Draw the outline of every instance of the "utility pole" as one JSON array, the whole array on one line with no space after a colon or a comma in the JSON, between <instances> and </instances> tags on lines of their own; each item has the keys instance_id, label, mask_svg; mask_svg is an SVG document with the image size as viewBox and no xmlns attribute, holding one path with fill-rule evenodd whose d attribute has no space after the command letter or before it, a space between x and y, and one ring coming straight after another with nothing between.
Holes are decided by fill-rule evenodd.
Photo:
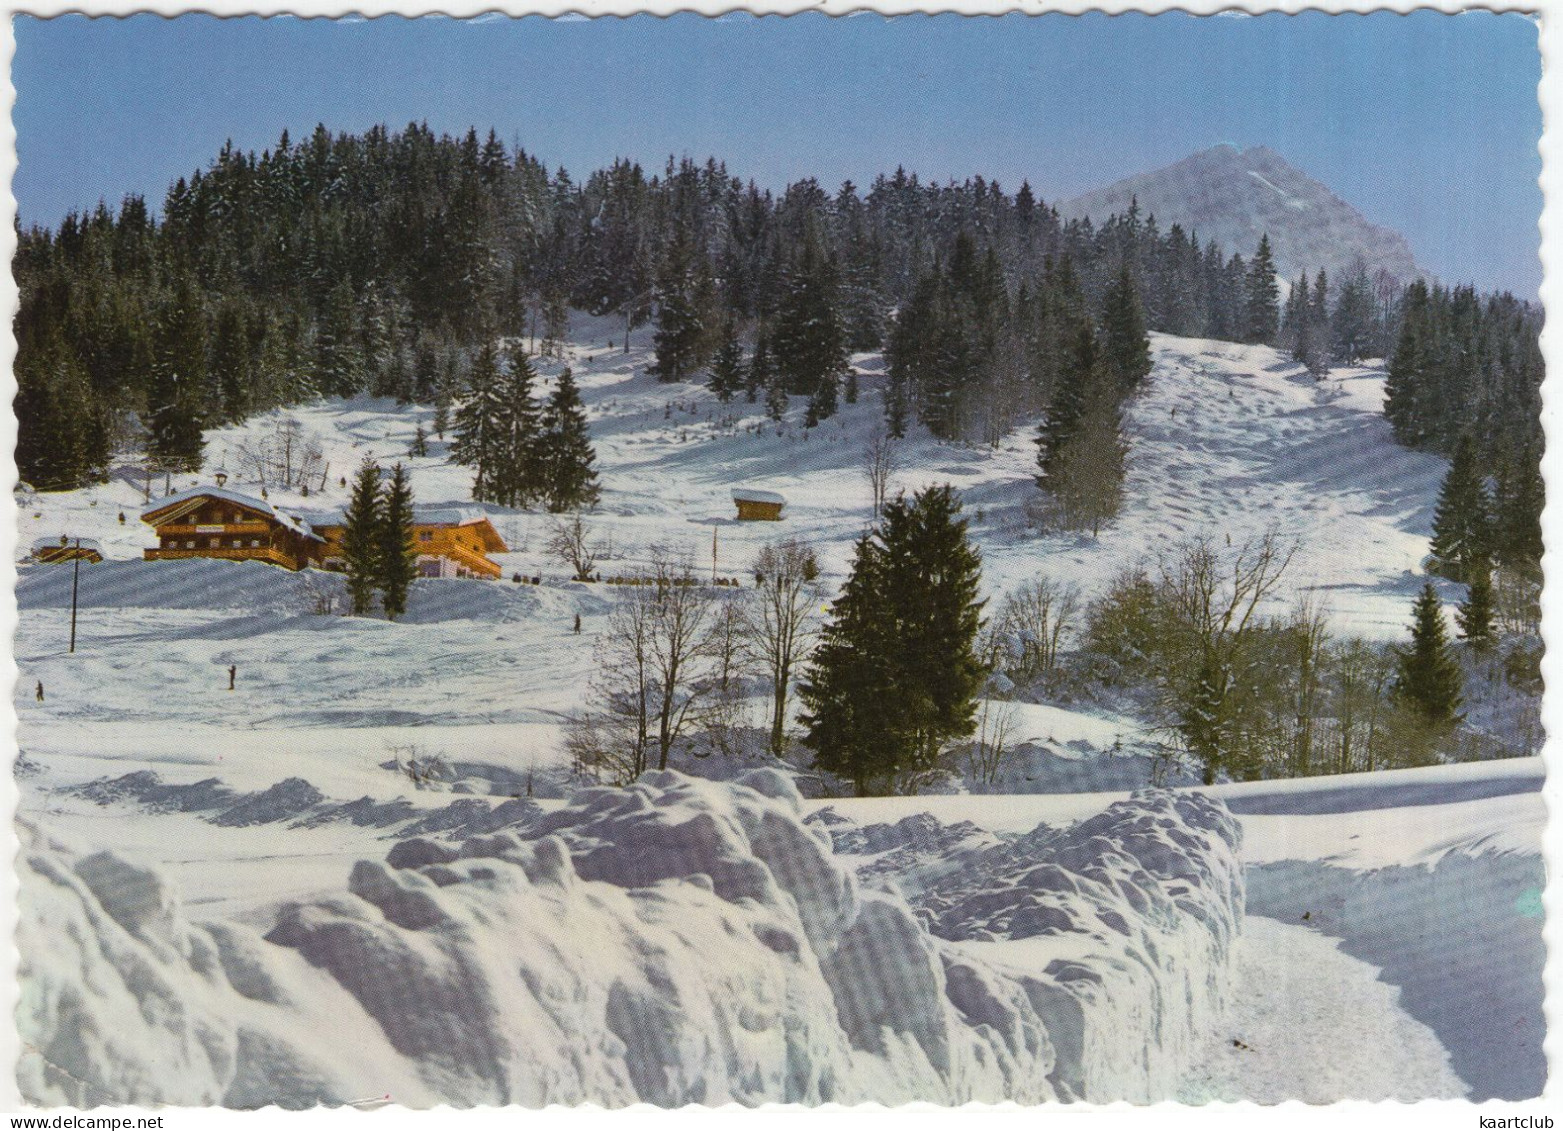
<instances>
[{"instance_id":1,"label":"utility pole","mask_svg":"<svg viewBox=\"0 0 1563 1131\"><path fill-rule=\"evenodd\" d=\"M80 538L78 537L75 543L75 553L73 561L73 578L69 652L73 654L75 648L79 577L79 570L81 558L80 549Z\"/></svg>"}]
</instances>

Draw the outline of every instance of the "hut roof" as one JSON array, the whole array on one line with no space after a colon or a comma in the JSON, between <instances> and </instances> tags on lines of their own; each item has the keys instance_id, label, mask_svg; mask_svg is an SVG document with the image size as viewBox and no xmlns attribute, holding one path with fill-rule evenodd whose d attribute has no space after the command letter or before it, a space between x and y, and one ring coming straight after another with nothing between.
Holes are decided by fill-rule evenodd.
<instances>
[{"instance_id":1,"label":"hut roof","mask_svg":"<svg viewBox=\"0 0 1563 1131\"><path fill-rule=\"evenodd\" d=\"M75 551L78 547L82 551L90 551L102 554L102 546L97 540L89 538L80 538L70 537L63 540L59 538L41 538L33 542L31 550L34 555L45 552L65 550Z\"/></svg>"},{"instance_id":2,"label":"hut roof","mask_svg":"<svg viewBox=\"0 0 1563 1131\"><path fill-rule=\"evenodd\" d=\"M776 492L744 488L734 488L731 492L732 499L736 502L743 502L756 503L785 506L786 500L784 496Z\"/></svg>"},{"instance_id":3,"label":"hut roof","mask_svg":"<svg viewBox=\"0 0 1563 1131\"><path fill-rule=\"evenodd\" d=\"M222 487L204 486L190 489L167 497L142 512L142 520L156 526L160 517L166 521L204 498L220 499L270 516L286 528L303 537L321 541L304 519L279 509L270 502Z\"/></svg>"}]
</instances>

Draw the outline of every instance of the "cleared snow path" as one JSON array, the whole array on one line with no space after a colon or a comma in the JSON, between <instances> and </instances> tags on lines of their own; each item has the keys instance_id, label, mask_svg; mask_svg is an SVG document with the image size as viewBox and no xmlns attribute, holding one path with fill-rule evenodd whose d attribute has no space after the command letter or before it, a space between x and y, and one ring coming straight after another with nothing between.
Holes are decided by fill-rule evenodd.
<instances>
[{"instance_id":1,"label":"cleared snow path","mask_svg":"<svg viewBox=\"0 0 1563 1131\"><path fill-rule=\"evenodd\" d=\"M1236 979L1231 1006L1175 1097L1182 1102L1247 1101L1270 1104L1294 1099L1316 1104L1343 1100L1462 1098L1469 1091L1450 1066L1449 1055L1430 1029L1401 1009L1399 988L1378 980L1378 969L1340 951L1339 942L1305 928L1249 915L1237 948Z\"/></svg>"}]
</instances>

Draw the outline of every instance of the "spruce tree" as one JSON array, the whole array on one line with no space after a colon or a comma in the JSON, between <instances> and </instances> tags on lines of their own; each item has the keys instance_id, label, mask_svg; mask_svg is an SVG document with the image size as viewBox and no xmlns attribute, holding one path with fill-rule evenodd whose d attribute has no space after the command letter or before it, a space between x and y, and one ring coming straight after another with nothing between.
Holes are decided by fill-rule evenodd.
<instances>
[{"instance_id":1,"label":"spruce tree","mask_svg":"<svg viewBox=\"0 0 1563 1131\"><path fill-rule=\"evenodd\" d=\"M506 452L507 433L504 394L501 384L496 351L492 345L485 344L474 359L469 377L469 392L457 409L454 421L455 437L450 450L451 460L475 469L473 498L480 501L495 500L496 479Z\"/></svg>"},{"instance_id":2,"label":"spruce tree","mask_svg":"<svg viewBox=\"0 0 1563 1131\"><path fill-rule=\"evenodd\" d=\"M783 291L770 338L772 359L788 393L810 397L810 415L816 423L835 413L839 379L847 367L845 337L839 314L834 268L811 229L796 260L788 269L783 280Z\"/></svg>"},{"instance_id":3,"label":"spruce tree","mask_svg":"<svg viewBox=\"0 0 1563 1131\"><path fill-rule=\"evenodd\" d=\"M375 592L379 588L382 564L381 531L383 508L379 466L366 459L356 475L346 513L343 541L344 560L351 611L354 615L366 615L372 606Z\"/></svg>"},{"instance_id":4,"label":"spruce tree","mask_svg":"<svg viewBox=\"0 0 1563 1131\"><path fill-rule=\"evenodd\" d=\"M192 284L183 282L163 310L157 324L147 398L151 451L165 466L174 469L192 471L200 467L204 445L201 401L207 373L205 349L206 323Z\"/></svg>"},{"instance_id":5,"label":"spruce tree","mask_svg":"<svg viewBox=\"0 0 1563 1131\"><path fill-rule=\"evenodd\" d=\"M1458 606L1455 617L1460 636L1478 656L1484 656L1492 650L1497 641L1494 620L1494 599L1490 565L1484 560L1474 563L1470 571L1466 600Z\"/></svg>"},{"instance_id":6,"label":"spruce tree","mask_svg":"<svg viewBox=\"0 0 1563 1131\"><path fill-rule=\"evenodd\" d=\"M1367 356L1367 351L1372 340L1375 305L1372 288L1365 265L1359 260L1353 272L1342 287L1333 313L1331 327L1333 354L1338 364L1353 365Z\"/></svg>"},{"instance_id":7,"label":"spruce tree","mask_svg":"<svg viewBox=\"0 0 1563 1131\"><path fill-rule=\"evenodd\" d=\"M376 540L377 585L381 593L381 604L388 619L394 620L405 612L410 589L417 575L417 556L413 525L413 496L407 471L401 463L397 463L385 488Z\"/></svg>"},{"instance_id":8,"label":"spruce tree","mask_svg":"<svg viewBox=\"0 0 1563 1131\"><path fill-rule=\"evenodd\" d=\"M858 794L915 787L920 777L934 767L943 743L971 732L984 671L974 647L981 626L980 555L970 543L958 499L948 485L887 503L880 526L858 542L851 572L814 655L799 695L804 703L805 744L815 752L815 765L852 781Z\"/></svg>"},{"instance_id":9,"label":"spruce tree","mask_svg":"<svg viewBox=\"0 0 1563 1131\"><path fill-rule=\"evenodd\" d=\"M1256 343L1272 343L1276 337L1279 315L1279 288L1276 278L1275 265L1268 236L1264 233L1247 270L1244 310L1244 341Z\"/></svg>"},{"instance_id":10,"label":"spruce tree","mask_svg":"<svg viewBox=\"0 0 1563 1131\"><path fill-rule=\"evenodd\" d=\"M742 349L733 320L730 316L722 324L720 341L711 365L709 388L722 404L728 403L744 385L745 373Z\"/></svg>"},{"instance_id":11,"label":"spruce tree","mask_svg":"<svg viewBox=\"0 0 1563 1131\"><path fill-rule=\"evenodd\" d=\"M1123 394L1137 389L1152 371L1152 360L1143 307L1137 286L1127 265L1121 268L1117 279L1107 293L1103 307L1101 326L1101 363L1104 376Z\"/></svg>"},{"instance_id":12,"label":"spruce tree","mask_svg":"<svg viewBox=\"0 0 1563 1131\"><path fill-rule=\"evenodd\" d=\"M746 399L749 403L755 403L760 392L769 390L775 379L775 371L770 359L768 336L763 331L757 335L753 352L745 371L744 387Z\"/></svg>"},{"instance_id":13,"label":"spruce tree","mask_svg":"<svg viewBox=\"0 0 1563 1131\"><path fill-rule=\"evenodd\" d=\"M882 792L904 756L902 737L895 724L902 700L897 687L896 643L889 611L884 550L872 533L863 535L856 544L852 566L838 598L830 605L831 619L823 629L799 689L805 733L803 743L814 752L814 767L852 782L857 796L869 796L876 788Z\"/></svg>"},{"instance_id":14,"label":"spruce tree","mask_svg":"<svg viewBox=\"0 0 1563 1131\"><path fill-rule=\"evenodd\" d=\"M1468 435L1460 440L1441 488L1434 514L1431 547L1437 573L1457 581L1467 581L1476 562L1488 560L1492 552L1491 515L1492 505L1488 495L1484 477L1478 467L1475 444Z\"/></svg>"},{"instance_id":15,"label":"spruce tree","mask_svg":"<svg viewBox=\"0 0 1563 1131\"><path fill-rule=\"evenodd\" d=\"M686 381L705 364L709 351L706 303L710 296L711 282L703 257L694 245L686 228L681 224L670 246L656 289L656 328L653 336L656 360L647 370L661 382Z\"/></svg>"},{"instance_id":16,"label":"spruce tree","mask_svg":"<svg viewBox=\"0 0 1563 1131\"><path fill-rule=\"evenodd\" d=\"M1404 297L1400 334L1387 371L1384 412L1399 443L1412 447L1420 447L1426 442L1431 432L1424 405L1431 378L1433 354L1435 347L1430 294L1425 282L1418 278L1408 287Z\"/></svg>"},{"instance_id":17,"label":"spruce tree","mask_svg":"<svg viewBox=\"0 0 1563 1131\"><path fill-rule=\"evenodd\" d=\"M1066 446L1076 433L1094 386L1100 381L1100 363L1095 333L1088 319L1076 323L1072 341L1068 344L1038 436L1038 485L1050 493L1054 491L1054 481Z\"/></svg>"},{"instance_id":18,"label":"spruce tree","mask_svg":"<svg viewBox=\"0 0 1563 1131\"><path fill-rule=\"evenodd\" d=\"M595 457L590 438L588 421L571 371L567 367L561 374L543 412L541 446L542 488L545 504L552 513L577 511L595 504L600 494L593 465Z\"/></svg>"},{"instance_id":19,"label":"spruce tree","mask_svg":"<svg viewBox=\"0 0 1563 1131\"><path fill-rule=\"evenodd\" d=\"M1498 564L1506 569L1532 573L1538 569L1543 550L1541 520L1545 499L1545 484L1541 473L1538 447L1528 441L1499 463L1494 501L1493 548Z\"/></svg>"},{"instance_id":20,"label":"spruce tree","mask_svg":"<svg viewBox=\"0 0 1563 1131\"><path fill-rule=\"evenodd\" d=\"M501 380L501 390L494 408L495 442L487 496L490 500L514 507L524 506L544 489L540 450L540 411L532 389L537 376L528 355L518 347L509 351L506 371Z\"/></svg>"},{"instance_id":21,"label":"spruce tree","mask_svg":"<svg viewBox=\"0 0 1563 1131\"><path fill-rule=\"evenodd\" d=\"M1432 584L1427 583L1413 605L1412 641L1409 647L1396 649L1396 675L1392 693L1395 700L1411 711L1424 723L1436 730L1449 730L1458 720L1457 712L1461 702L1462 673L1450 646L1441 602Z\"/></svg>"}]
</instances>

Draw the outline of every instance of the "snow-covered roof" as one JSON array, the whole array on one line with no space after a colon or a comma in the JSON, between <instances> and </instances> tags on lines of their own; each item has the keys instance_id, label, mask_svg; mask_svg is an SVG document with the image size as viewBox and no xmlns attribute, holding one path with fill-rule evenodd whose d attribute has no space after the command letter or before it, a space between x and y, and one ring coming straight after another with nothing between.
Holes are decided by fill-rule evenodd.
<instances>
[{"instance_id":1,"label":"snow-covered roof","mask_svg":"<svg viewBox=\"0 0 1563 1131\"><path fill-rule=\"evenodd\" d=\"M166 497L142 512L142 520L157 526L152 517L203 498L219 499L271 516L281 525L304 537L319 541L323 540L313 532L308 522L298 516L280 510L269 501L218 486L200 486Z\"/></svg>"},{"instance_id":2,"label":"snow-covered roof","mask_svg":"<svg viewBox=\"0 0 1563 1131\"><path fill-rule=\"evenodd\" d=\"M64 540L57 538L41 538L33 542L31 550L34 555L49 552L67 550L74 551L78 548L83 551L90 551L102 554L102 546L97 540L89 538L79 538L71 537Z\"/></svg>"},{"instance_id":3,"label":"snow-covered roof","mask_svg":"<svg viewBox=\"0 0 1563 1131\"><path fill-rule=\"evenodd\" d=\"M481 507L456 504L427 505L413 507L413 522L415 526L480 526L479 534L487 551L507 552L508 548L493 527L488 515ZM346 527L346 511L339 509L308 512L309 521L317 528Z\"/></svg>"},{"instance_id":4,"label":"snow-covered roof","mask_svg":"<svg viewBox=\"0 0 1563 1131\"><path fill-rule=\"evenodd\" d=\"M466 506L451 506L414 506L413 511L414 522L419 524L434 525L451 525L456 526L472 524L488 520L488 516L481 508Z\"/></svg>"},{"instance_id":5,"label":"snow-covered roof","mask_svg":"<svg viewBox=\"0 0 1563 1131\"><path fill-rule=\"evenodd\" d=\"M786 500L781 494L769 491L744 488L735 488L730 492L734 502L745 502L778 505L785 505Z\"/></svg>"}]
</instances>

